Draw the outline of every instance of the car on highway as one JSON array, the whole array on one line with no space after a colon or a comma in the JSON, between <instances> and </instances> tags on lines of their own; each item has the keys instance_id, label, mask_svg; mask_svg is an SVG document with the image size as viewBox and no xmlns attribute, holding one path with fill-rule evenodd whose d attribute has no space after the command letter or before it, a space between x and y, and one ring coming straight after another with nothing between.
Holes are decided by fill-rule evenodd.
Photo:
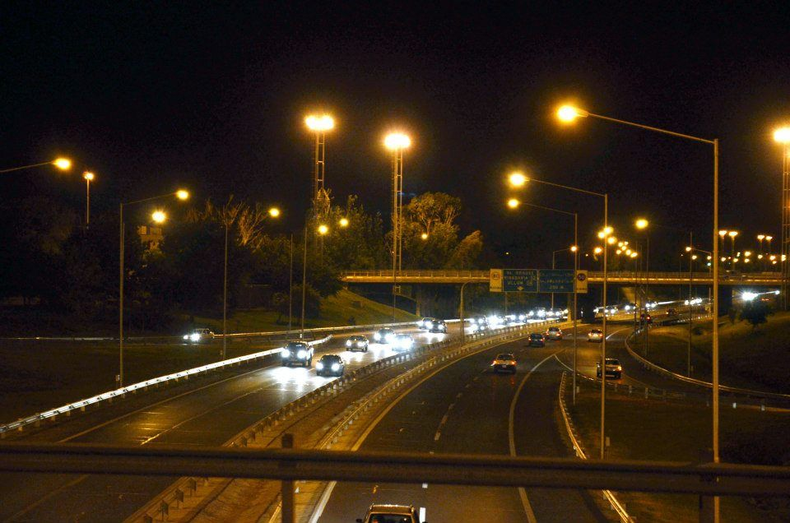
<instances>
[{"instance_id":1,"label":"car on highway","mask_svg":"<svg viewBox=\"0 0 790 523\"><path fill-rule=\"evenodd\" d=\"M555 326L551 326L546 330L545 335L547 339L552 340L563 340L563 335L562 331L559 327Z\"/></svg>"},{"instance_id":2,"label":"car on highway","mask_svg":"<svg viewBox=\"0 0 790 523\"><path fill-rule=\"evenodd\" d=\"M603 331L599 329L593 329L588 332L588 342L602 342L603 340Z\"/></svg>"},{"instance_id":3,"label":"car on highway","mask_svg":"<svg viewBox=\"0 0 790 523\"><path fill-rule=\"evenodd\" d=\"M391 344L394 340L396 335L394 331L390 328L381 328L374 333L373 337L375 342L383 344Z\"/></svg>"},{"instance_id":4,"label":"car on highway","mask_svg":"<svg viewBox=\"0 0 790 523\"><path fill-rule=\"evenodd\" d=\"M447 325L444 320L438 319L434 319L431 324L427 330L431 333L447 333Z\"/></svg>"},{"instance_id":5,"label":"car on highway","mask_svg":"<svg viewBox=\"0 0 790 523\"><path fill-rule=\"evenodd\" d=\"M545 338L543 334L539 333L533 333L535 332L531 333L530 332L528 346L539 347L545 347Z\"/></svg>"},{"instance_id":6,"label":"car on highway","mask_svg":"<svg viewBox=\"0 0 790 523\"><path fill-rule=\"evenodd\" d=\"M418 512L413 506L406 505L372 504L368 510L364 518L357 518L356 523L420 523Z\"/></svg>"},{"instance_id":7,"label":"car on highway","mask_svg":"<svg viewBox=\"0 0 790 523\"><path fill-rule=\"evenodd\" d=\"M289 366L295 363L303 366L307 368L311 366L314 353L313 347L304 342L298 341L290 341L281 350L281 362L282 366Z\"/></svg>"},{"instance_id":8,"label":"car on highway","mask_svg":"<svg viewBox=\"0 0 790 523\"><path fill-rule=\"evenodd\" d=\"M673 316L677 315L677 310L674 308L668 308L666 312L666 315L669 316Z\"/></svg>"},{"instance_id":9,"label":"car on highway","mask_svg":"<svg viewBox=\"0 0 790 523\"><path fill-rule=\"evenodd\" d=\"M194 328L190 333L186 334L182 337L184 341L187 341L193 343L197 343L205 340L214 338L215 334L208 328Z\"/></svg>"},{"instance_id":10,"label":"car on highway","mask_svg":"<svg viewBox=\"0 0 790 523\"><path fill-rule=\"evenodd\" d=\"M423 318L417 321L417 325L420 330L429 330L432 326L434 321L436 321L436 318L430 317L423 317Z\"/></svg>"},{"instance_id":11,"label":"car on highway","mask_svg":"<svg viewBox=\"0 0 790 523\"><path fill-rule=\"evenodd\" d=\"M491 365L492 370L496 373L500 371L507 371L511 372L515 375L517 368L517 363L515 357L512 353L501 353L496 356Z\"/></svg>"},{"instance_id":12,"label":"car on highway","mask_svg":"<svg viewBox=\"0 0 790 523\"><path fill-rule=\"evenodd\" d=\"M316 374L319 376L336 376L338 377L343 376L345 368L345 362L339 355L329 354L324 354L316 364Z\"/></svg>"},{"instance_id":13,"label":"car on highway","mask_svg":"<svg viewBox=\"0 0 790 523\"><path fill-rule=\"evenodd\" d=\"M369 342L366 336L362 335L351 335L345 344L346 348L350 351L358 351L367 352L368 350Z\"/></svg>"},{"instance_id":14,"label":"car on highway","mask_svg":"<svg viewBox=\"0 0 790 523\"><path fill-rule=\"evenodd\" d=\"M620 379L622 374L622 367L618 359L614 358L605 358L605 372L607 377L611 376L615 379ZM596 364L596 375L599 379L601 376L601 364L599 360Z\"/></svg>"},{"instance_id":15,"label":"car on highway","mask_svg":"<svg viewBox=\"0 0 790 523\"><path fill-rule=\"evenodd\" d=\"M411 350L414 346L414 341L412 337L408 334L397 334L392 342L393 349L398 350L402 350L406 351Z\"/></svg>"}]
</instances>

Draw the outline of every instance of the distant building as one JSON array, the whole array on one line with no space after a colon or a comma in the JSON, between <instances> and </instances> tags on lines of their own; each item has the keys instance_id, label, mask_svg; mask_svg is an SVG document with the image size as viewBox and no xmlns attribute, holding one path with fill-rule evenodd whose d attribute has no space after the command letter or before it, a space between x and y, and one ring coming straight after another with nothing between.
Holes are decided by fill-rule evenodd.
<instances>
[{"instance_id":1,"label":"distant building","mask_svg":"<svg viewBox=\"0 0 790 523\"><path fill-rule=\"evenodd\" d=\"M160 227L155 227L144 225L142 225L137 228L138 237L139 236L141 241L149 251L155 251L159 250L159 246L163 239L163 229Z\"/></svg>"}]
</instances>

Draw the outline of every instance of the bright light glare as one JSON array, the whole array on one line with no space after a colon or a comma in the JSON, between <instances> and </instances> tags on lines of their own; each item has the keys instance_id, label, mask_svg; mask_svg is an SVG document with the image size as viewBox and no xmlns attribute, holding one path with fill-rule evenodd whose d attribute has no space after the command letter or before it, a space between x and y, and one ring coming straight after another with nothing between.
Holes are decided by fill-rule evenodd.
<instances>
[{"instance_id":1,"label":"bright light glare","mask_svg":"<svg viewBox=\"0 0 790 523\"><path fill-rule=\"evenodd\" d=\"M635 225L638 229L643 229L647 228L649 224L648 220L644 219L645 218L641 218L636 220Z\"/></svg>"},{"instance_id":2,"label":"bright light glare","mask_svg":"<svg viewBox=\"0 0 790 523\"><path fill-rule=\"evenodd\" d=\"M186 190L181 189L176 192L176 194L177 198L181 200L186 200L188 199L190 195L188 191Z\"/></svg>"},{"instance_id":3,"label":"bright light glare","mask_svg":"<svg viewBox=\"0 0 790 523\"><path fill-rule=\"evenodd\" d=\"M730 231L729 230L728 235L732 238L736 237L739 233L738 231Z\"/></svg>"},{"instance_id":4,"label":"bright light glare","mask_svg":"<svg viewBox=\"0 0 790 523\"><path fill-rule=\"evenodd\" d=\"M742 295L742 299L745 301L750 301L754 300L757 296L757 294L752 292L743 292Z\"/></svg>"},{"instance_id":5,"label":"bright light glare","mask_svg":"<svg viewBox=\"0 0 790 523\"><path fill-rule=\"evenodd\" d=\"M395 150L403 149L409 147L411 143L410 138L406 135L402 133L392 133L387 136L384 141L385 145L388 149Z\"/></svg>"},{"instance_id":6,"label":"bright light glare","mask_svg":"<svg viewBox=\"0 0 790 523\"><path fill-rule=\"evenodd\" d=\"M317 230L319 234L324 235L325 235L329 232L329 228L326 225L322 224L320 224Z\"/></svg>"},{"instance_id":7,"label":"bright light glare","mask_svg":"<svg viewBox=\"0 0 790 523\"><path fill-rule=\"evenodd\" d=\"M575 252L574 253L578 251L578 247L575 245L574 245L570 247L571 252Z\"/></svg>"},{"instance_id":8,"label":"bright light glare","mask_svg":"<svg viewBox=\"0 0 790 523\"><path fill-rule=\"evenodd\" d=\"M570 122L574 121L577 117L585 117L590 116L588 112L569 105L564 105L559 108L557 112L557 116L561 121L566 122Z\"/></svg>"},{"instance_id":9,"label":"bright light glare","mask_svg":"<svg viewBox=\"0 0 790 523\"><path fill-rule=\"evenodd\" d=\"M594 254L599 254L603 252L603 249L600 247L595 247L594 252Z\"/></svg>"},{"instance_id":10,"label":"bright light glare","mask_svg":"<svg viewBox=\"0 0 790 523\"><path fill-rule=\"evenodd\" d=\"M93 181L95 177L94 173L93 173L89 171L85 171L83 174L83 178L88 181Z\"/></svg>"},{"instance_id":11,"label":"bright light glare","mask_svg":"<svg viewBox=\"0 0 790 523\"><path fill-rule=\"evenodd\" d=\"M421 239L423 240L427 240L429 236L428 233L424 232L421 235Z\"/></svg>"},{"instance_id":12,"label":"bright light glare","mask_svg":"<svg viewBox=\"0 0 790 523\"><path fill-rule=\"evenodd\" d=\"M631 258L636 258L638 255L638 253L636 252L632 252L630 255Z\"/></svg>"},{"instance_id":13,"label":"bright light glare","mask_svg":"<svg viewBox=\"0 0 790 523\"><path fill-rule=\"evenodd\" d=\"M513 198L512 198L508 200L507 204L509 208L514 209L518 208L520 204L520 200Z\"/></svg>"},{"instance_id":14,"label":"bright light glare","mask_svg":"<svg viewBox=\"0 0 790 523\"><path fill-rule=\"evenodd\" d=\"M269 217L270 216L274 218L278 218L279 217L281 213L280 209L276 207L273 207L268 210Z\"/></svg>"},{"instance_id":15,"label":"bright light glare","mask_svg":"<svg viewBox=\"0 0 790 523\"><path fill-rule=\"evenodd\" d=\"M519 172L515 172L510 174L508 179L511 186L516 187L520 187L524 185L529 180L523 173Z\"/></svg>"},{"instance_id":16,"label":"bright light glare","mask_svg":"<svg viewBox=\"0 0 790 523\"><path fill-rule=\"evenodd\" d=\"M165 212L161 211L162 210L158 210L154 212L153 212L151 216L152 220L157 223L161 223L165 222L167 217Z\"/></svg>"},{"instance_id":17,"label":"bright light glare","mask_svg":"<svg viewBox=\"0 0 790 523\"><path fill-rule=\"evenodd\" d=\"M723 237L727 235L729 231L725 230L719 230L718 234L723 238Z\"/></svg>"},{"instance_id":18,"label":"bright light glare","mask_svg":"<svg viewBox=\"0 0 790 523\"><path fill-rule=\"evenodd\" d=\"M340 228L341 227L348 227L349 223L349 220L346 218L341 218L339 221Z\"/></svg>"},{"instance_id":19,"label":"bright light glare","mask_svg":"<svg viewBox=\"0 0 790 523\"><path fill-rule=\"evenodd\" d=\"M59 158L52 162L56 167L62 170L67 170L71 168L72 163L69 159L63 158Z\"/></svg>"},{"instance_id":20,"label":"bright light glare","mask_svg":"<svg viewBox=\"0 0 790 523\"><path fill-rule=\"evenodd\" d=\"M611 235L608 239L607 237L607 242L611 245L615 244L617 242L617 238L612 236Z\"/></svg>"},{"instance_id":21,"label":"bright light glare","mask_svg":"<svg viewBox=\"0 0 790 523\"><path fill-rule=\"evenodd\" d=\"M325 115L317 116L311 115L305 118L305 122L309 129L320 132L330 130L334 128L334 121L332 117L328 115L324 114Z\"/></svg>"},{"instance_id":22,"label":"bright light glare","mask_svg":"<svg viewBox=\"0 0 790 523\"><path fill-rule=\"evenodd\" d=\"M782 127L784 128L777 129L774 133L774 140L778 142L786 144L790 142L790 127Z\"/></svg>"}]
</instances>

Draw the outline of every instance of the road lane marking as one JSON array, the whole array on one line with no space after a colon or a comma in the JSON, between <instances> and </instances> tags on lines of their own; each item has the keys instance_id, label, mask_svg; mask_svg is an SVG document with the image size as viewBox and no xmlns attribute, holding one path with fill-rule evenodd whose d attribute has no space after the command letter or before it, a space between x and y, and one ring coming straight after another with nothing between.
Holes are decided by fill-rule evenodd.
<instances>
[{"instance_id":1,"label":"road lane marking","mask_svg":"<svg viewBox=\"0 0 790 523\"><path fill-rule=\"evenodd\" d=\"M462 397L462 393L460 391L456 396L457 399L460 399Z\"/></svg>"},{"instance_id":2,"label":"road lane marking","mask_svg":"<svg viewBox=\"0 0 790 523\"><path fill-rule=\"evenodd\" d=\"M563 349L560 349L542 360L531 369L520 382L510 406L508 434L509 438L510 455L516 458L517 454L515 444L514 428L515 424L515 408L521 391L529 378L535 370L548 360L555 356ZM520 498L526 514L529 523L538 523L527 496L526 491L522 486L518 488Z\"/></svg>"},{"instance_id":3,"label":"road lane marking","mask_svg":"<svg viewBox=\"0 0 790 523\"><path fill-rule=\"evenodd\" d=\"M438 441L441 435L441 431L439 430L438 429L434 437L434 441Z\"/></svg>"}]
</instances>

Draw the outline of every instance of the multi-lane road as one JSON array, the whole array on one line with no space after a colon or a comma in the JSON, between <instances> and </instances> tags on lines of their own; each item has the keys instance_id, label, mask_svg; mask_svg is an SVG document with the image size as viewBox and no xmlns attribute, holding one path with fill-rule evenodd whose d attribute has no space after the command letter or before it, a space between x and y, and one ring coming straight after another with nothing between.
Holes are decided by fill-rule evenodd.
<instances>
[{"instance_id":1,"label":"multi-lane road","mask_svg":"<svg viewBox=\"0 0 790 523\"><path fill-rule=\"evenodd\" d=\"M362 443L362 450L562 457L571 455L557 421L556 402L560 376L572 363L571 329L566 329L564 341L549 341L544 348L527 347L525 341L511 342L459 360L422 382L398 401ZM218 446L272 412L334 378L316 377L314 369L273 366L242 370L223 379L160 397L116 414L113 407L31 434L25 441L100 443L139 445ZM597 505L583 491L470 487L433 485L337 484L324 508L320 521L349 521L362 516L368 505L375 502L408 503L422 508L430 522L485 520L510 521L603 521ZM122 521L172 482L174 478L39 474L4 474L0 479L0 521ZM625 372L619 383L687 390L688 386L669 381L645 371L628 356L621 343L630 328L612 324L609 331L608 354L621 358ZM372 343L367 354L344 351L345 336L339 336L315 353L343 353L349 371L395 353L388 347ZM600 344L586 342L587 326L579 328L578 371L594 378L596 363L600 356ZM497 352L514 352L519 362L516 375L491 373L490 364ZM410 331L419 345L443 339L445 335Z\"/></svg>"}]
</instances>

